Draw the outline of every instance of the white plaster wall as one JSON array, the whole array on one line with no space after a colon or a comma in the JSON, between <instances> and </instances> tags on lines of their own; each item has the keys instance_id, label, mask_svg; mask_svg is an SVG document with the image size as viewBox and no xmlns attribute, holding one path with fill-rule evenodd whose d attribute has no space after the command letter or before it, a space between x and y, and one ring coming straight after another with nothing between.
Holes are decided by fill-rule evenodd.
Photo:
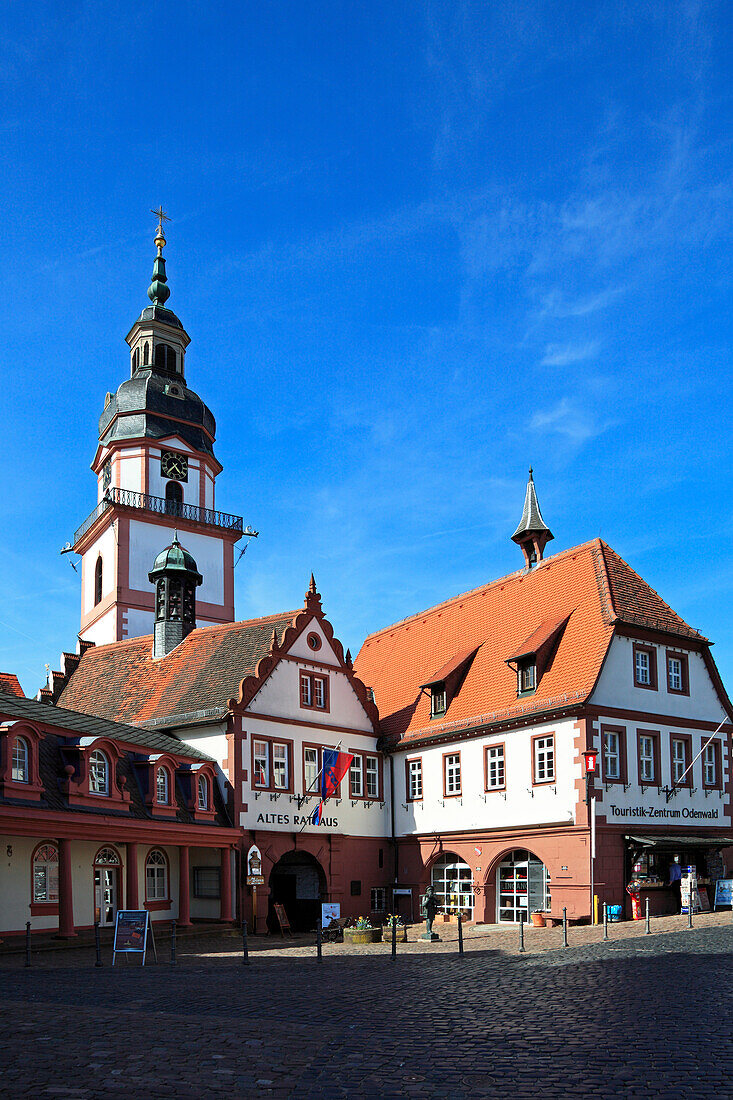
<instances>
[{"instance_id":1,"label":"white plaster wall","mask_svg":"<svg viewBox=\"0 0 733 1100\"><path fill-rule=\"evenodd\" d=\"M599 681L589 701L596 705L695 719L718 722L723 719L724 713L711 679L700 654L680 647L674 647L688 654L690 696L668 693L667 686L666 646L656 645L657 663L658 689L652 690L635 686L634 679L633 639L614 636Z\"/></svg>"},{"instance_id":2,"label":"white plaster wall","mask_svg":"<svg viewBox=\"0 0 733 1100\"><path fill-rule=\"evenodd\" d=\"M0 932L19 931L24 930L26 922L30 919L32 930L52 929L56 930L58 926L58 916L31 916L30 905L32 898L32 879L31 864L32 854L40 842L54 838L22 837L7 835L0 835ZM7 855L8 846L12 847L12 856Z\"/></svg>"},{"instance_id":3,"label":"white plaster wall","mask_svg":"<svg viewBox=\"0 0 733 1100\"><path fill-rule=\"evenodd\" d=\"M165 731L180 739L185 743L212 757L216 763L217 777L220 789L226 800L226 781L229 777L225 764L228 753L228 745L226 733L226 726L223 722L214 725L194 727L188 726L177 729L169 729Z\"/></svg>"},{"instance_id":4,"label":"white plaster wall","mask_svg":"<svg viewBox=\"0 0 733 1100\"><path fill-rule=\"evenodd\" d=\"M389 792L389 763L385 758L382 763L383 803L373 802L368 806L362 801L348 798L348 774L341 783L342 799L328 799L324 808L324 822L319 826L303 823L308 815L313 813L319 801L317 796L310 796L299 808L298 799L304 789L303 762L303 742L347 751L351 749L376 755L376 738L360 732L336 733L325 726L321 728L309 728L290 724L286 721L276 723L258 720L255 714L244 718L245 738L242 742L242 765L248 777L238 795L239 815L238 824L246 829L315 833L334 833L359 837L384 837L390 835ZM252 761L252 741L260 736L275 739L279 737L293 741L294 795L255 791L251 784Z\"/></svg>"},{"instance_id":5,"label":"white plaster wall","mask_svg":"<svg viewBox=\"0 0 733 1100\"><path fill-rule=\"evenodd\" d=\"M118 486L123 489L139 493L144 492L144 457L141 447L120 450L113 460L112 481L112 486ZM100 474L100 488L102 478Z\"/></svg>"},{"instance_id":6,"label":"white plaster wall","mask_svg":"<svg viewBox=\"0 0 733 1100\"><path fill-rule=\"evenodd\" d=\"M127 625L124 634L125 637L133 638L152 634L154 629L154 612L139 609L131 608L124 613Z\"/></svg>"},{"instance_id":7,"label":"white plaster wall","mask_svg":"<svg viewBox=\"0 0 733 1100\"><path fill-rule=\"evenodd\" d=\"M103 531L83 556L83 567L82 614L87 615L94 609L95 581L95 573L97 558L101 554L103 563L102 588L102 599L114 592L116 565L116 527L112 525Z\"/></svg>"},{"instance_id":8,"label":"white plaster wall","mask_svg":"<svg viewBox=\"0 0 733 1100\"><path fill-rule=\"evenodd\" d=\"M289 650L289 655L302 658L306 661L315 660L328 665L336 665L340 664L319 622L315 619L296 640ZM317 634L321 640L321 648L314 652L307 643L307 636L312 633Z\"/></svg>"},{"instance_id":9,"label":"white plaster wall","mask_svg":"<svg viewBox=\"0 0 733 1100\"><path fill-rule=\"evenodd\" d=\"M328 671L330 708L328 713L300 707L300 671L310 671L317 674L324 671L317 666L305 659L296 661L281 661L248 706L248 712L252 714L266 714L279 717L317 722L326 730L329 726L347 727L354 730L371 731L371 723L344 672L335 670ZM321 661L322 648L315 656Z\"/></svg>"},{"instance_id":10,"label":"white plaster wall","mask_svg":"<svg viewBox=\"0 0 733 1100\"><path fill-rule=\"evenodd\" d=\"M130 522L130 588L138 591L153 592L148 575L158 553L173 541L175 526L149 524L133 518ZM197 600L214 604L222 604L224 597L224 543L218 537L185 531L180 533L179 541L192 554L203 577L203 583L197 590Z\"/></svg>"},{"instance_id":11,"label":"white plaster wall","mask_svg":"<svg viewBox=\"0 0 733 1100\"><path fill-rule=\"evenodd\" d=\"M727 829L731 823L730 813L725 813L730 775L730 744L721 732L715 736L721 744L721 760L723 775L723 791L704 790L702 758L694 760L713 732L642 721L625 721L612 717L600 717L594 745L599 751L599 775L595 785L603 796L596 806L598 817L604 817L610 823L628 823L658 826L670 824L683 833L689 828L700 827L713 828L719 826ZM668 802L663 789L646 786L642 792L638 772L637 732L639 728L659 731L661 786L671 788L673 783L671 771L671 738L675 733L692 734L692 789L682 788L673 793ZM600 728L603 723L626 730L627 785L603 782L603 757Z\"/></svg>"},{"instance_id":12,"label":"white plaster wall","mask_svg":"<svg viewBox=\"0 0 733 1100\"><path fill-rule=\"evenodd\" d=\"M117 610L115 605L110 610L97 620L93 624L83 631L82 637L86 640L92 641L97 645L102 645L113 642L117 640L116 633Z\"/></svg>"},{"instance_id":13,"label":"white plaster wall","mask_svg":"<svg viewBox=\"0 0 733 1100\"><path fill-rule=\"evenodd\" d=\"M575 760L574 740L577 732L573 720L558 722L429 747L416 746L394 754L395 784L395 827L398 837L419 833L498 828L560 822L573 823L576 797L574 783L581 774L581 763ZM556 783L532 787L532 735L555 733L555 755ZM505 792L484 792L484 747L502 742L505 746ZM443 754L459 752L461 756L462 796L444 799ZM405 759L422 758L423 801L407 802Z\"/></svg>"}]
</instances>

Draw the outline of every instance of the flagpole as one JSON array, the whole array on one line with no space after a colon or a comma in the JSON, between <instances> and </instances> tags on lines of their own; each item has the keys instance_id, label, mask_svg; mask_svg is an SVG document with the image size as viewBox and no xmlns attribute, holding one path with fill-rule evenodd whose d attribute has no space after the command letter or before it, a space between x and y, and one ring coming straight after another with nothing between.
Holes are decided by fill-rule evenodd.
<instances>
[{"instance_id":1,"label":"flagpole","mask_svg":"<svg viewBox=\"0 0 733 1100\"><path fill-rule=\"evenodd\" d=\"M321 747L321 755L323 760L323 748L328 748L332 751L338 751L342 743L341 739L335 747ZM306 815L306 819L300 829L299 832L303 831L307 824L313 824L309 817L312 815ZM313 782L313 783L317 783L323 772L323 762ZM318 793L317 788L316 791L306 791L306 798L311 793ZM326 800L321 799L322 802Z\"/></svg>"}]
</instances>

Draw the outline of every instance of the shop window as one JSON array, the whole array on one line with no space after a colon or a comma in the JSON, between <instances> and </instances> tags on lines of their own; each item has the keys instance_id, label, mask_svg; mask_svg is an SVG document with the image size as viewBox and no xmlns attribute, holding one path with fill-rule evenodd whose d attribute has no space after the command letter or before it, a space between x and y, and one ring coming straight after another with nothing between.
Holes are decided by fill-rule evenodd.
<instances>
[{"instance_id":1,"label":"shop window","mask_svg":"<svg viewBox=\"0 0 733 1100\"><path fill-rule=\"evenodd\" d=\"M485 791L505 790L505 744L486 746L485 751Z\"/></svg>"},{"instance_id":2,"label":"shop window","mask_svg":"<svg viewBox=\"0 0 733 1100\"><path fill-rule=\"evenodd\" d=\"M669 693L685 695L689 695L689 673L688 658L686 654L672 653L668 651L666 655L667 665L667 689Z\"/></svg>"},{"instance_id":3,"label":"shop window","mask_svg":"<svg viewBox=\"0 0 733 1100\"><path fill-rule=\"evenodd\" d=\"M518 923L523 920L527 921L532 912L538 911L551 912L551 903L550 876L545 865L533 853L523 850L515 850L499 865L497 875L497 920L501 923Z\"/></svg>"},{"instance_id":4,"label":"shop window","mask_svg":"<svg viewBox=\"0 0 733 1100\"><path fill-rule=\"evenodd\" d=\"M197 783L197 789L198 793L197 804L199 810L205 811L209 809L209 785L207 777L203 775L199 775Z\"/></svg>"},{"instance_id":5,"label":"shop window","mask_svg":"<svg viewBox=\"0 0 733 1100\"><path fill-rule=\"evenodd\" d=\"M300 706L307 709L329 710L329 700L328 677L301 671L300 676Z\"/></svg>"},{"instance_id":6,"label":"shop window","mask_svg":"<svg viewBox=\"0 0 733 1100\"><path fill-rule=\"evenodd\" d=\"M350 884L350 895L353 897L361 896L362 890L362 885L361 880L352 880Z\"/></svg>"},{"instance_id":7,"label":"shop window","mask_svg":"<svg viewBox=\"0 0 733 1100\"><path fill-rule=\"evenodd\" d=\"M447 698L445 682L440 682L431 685L431 718L439 717L445 714L447 707Z\"/></svg>"},{"instance_id":8,"label":"shop window","mask_svg":"<svg viewBox=\"0 0 733 1100\"><path fill-rule=\"evenodd\" d=\"M448 915L461 914L471 920L473 916L474 895L471 867L454 853L446 853L434 863L431 872L431 881L441 913Z\"/></svg>"},{"instance_id":9,"label":"shop window","mask_svg":"<svg viewBox=\"0 0 733 1100\"><path fill-rule=\"evenodd\" d=\"M461 770L460 753L454 753L452 754L445 754L443 758L444 766L444 797L453 797L461 795Z\"/></svg>"},{"instance_id":10,"label":"shop window","mask_svg":"<svg viewBox=\"0 0 733 1100\"><path fill-rule=\"evenodd\" d=\"M280 742L262 738L253 740L253 787L257 789L286 792L292 790L292 742Z\"/></svg>"},{"instance_id":11,"label":"shop window","mask_svg":"<svg viewBox=\"0 0 733 1100\"><path fill-rule=\"evenodd\" d=\"M170 779L168 770L164 766L157 769L156 780L156 800L160 805L170 805Z\"/></svg>"},{"instance_id":12,"label":"shop window","mask_svg":"<svg viewBox=\"0 0 733 1100\"><path fill-rule=\"evenodd\" d=\"M379 913L384 912L386 908L386 890L383 888L371 888L371 911Z\"/></svg>"},{"instance_id":13,"label":"shop window","mask_svg":"<svg viewBox=\"0 0 733 1100\"><path fill-rule=\"evenodd\" d=\"M555 781L555 756L554 735L538 736L533 738L533 783L536 785Z\"/></svg>"},{"instance_id":14,"label":"shop window","mask_svg":"<svg viewBox=\"0 0 733 1100\"><path fill-rule=\"evenodd\" d=\"M601 726L603 753L603 772L602 777L605 782L626 782L626 731L624 727Z\"/></svg>"},{"instance_id":15,"label":"shop window","mask_svg":"<svg viewBox=\"0 0 733 1100\"><path fill-rule=\"evenodd\" d=\"M167 900L169 896L169 886L168 863L166 856L161 850L153 849L148 855L146 862L146 901L153 901Z\"/></svg>"},{"instance_id":16,"label":"shop window","mask_svg":"<svg viewBox=\"0 0 733 1100\"><path fill-rule=\"evenodd\" d=\"M58 872L59 858L57 846L51 844L42 844L36 850L33 857L32 872L33 894L33 903L58 903L59 898L58 885Z\"/></svg>"},{"instance_id":17,"label":"shop window","mask_svg":"<svg viewBox=\"0 0 733 1100\"><path fill-rule=\"evenodd\" d=\"M634 644L633 648L634 670L634 681L636 686L652 690L657 690L657 661L656 648Z\"/></svg>"},{"instance_id":18,"label":"shop window","mask_svg":"<svg viewBox=\"0 0 733 1100\"><path fill-rule=\"evenodd\" d=\"M102 796L109 796L110 790L110 762L104 751L97 749L90 754L89 771L89 790L91 794Z\"/></svg>"},{"instance_id":19,"label":"shop window","mask_svg":"<svg viewBox=\"0 0 733 1100\"><path fill-rule=\"evenodd\" d=\"M11 768L12 766L11 777L13 781L23 783L29 783L30 777L29 763L30 755L30 751L28 741L22 737L16 737L13 742Z\"/></svg>"},{"instance_id":20,"label":"shop window","mask_svg":"<svg viewBox=\"0 0 733 1100\"><path fill-rule=\"evenodd\" d=\"M406 773L407 797L409 801L421 800L423 796L422 758L419 758L406 760Z\"/></svg>"},{"instance_id":21,"label":"shop window","mask_svg":"<svg viewBox=\"0 0 733 1100\"><path fill-rule=\"evenodd\" d=\"M197 866L193 868L193 893L195 898L212 899L219 899L221 895L221 872L219 867L205 867Z\"/></svg>"},{"instance_id":22,"label":"shop window","mask_svg":"<svg viewBox=\"0 0 733 1100\"><path fill-rule=\"evenodd\" d=\"M660 781L659 770L659 738L657 733L642 731L638 731L638 776L640 784L651 785L658 785Z\"/></svg>"},{"instance_id":23,"label":"shop window","mask_svg":"<svg viewBox=\"0 0 733 1100\"><path fill-rule=\"evenodd\" d=\"M703 776L703 786L707 789L716 788L720 788L721 784L721 763L720 742L716 740L705 745L702 756Z\"/></svg>"}]
</instances>

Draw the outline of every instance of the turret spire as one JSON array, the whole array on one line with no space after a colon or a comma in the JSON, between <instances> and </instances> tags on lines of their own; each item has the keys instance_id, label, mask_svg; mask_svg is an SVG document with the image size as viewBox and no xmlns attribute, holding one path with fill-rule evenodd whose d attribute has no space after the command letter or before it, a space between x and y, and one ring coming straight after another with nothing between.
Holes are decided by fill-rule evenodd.
<instances>
[{"instance_id":1,"label":"turret spire","mask_svg":"<svg viewBox=\"0 0 733 1100\"><path fill-rule=\"evenodd\" d=\"M162 249L166 245L166 241L163 230L163 222L171 220L159 205L159 209L150 211L159 219L154 242L157 248L157 255L155 260L151 284L148 290L148 295L154 306L163 306L171 294L167 284L167 278L165 268L165 260L162 253Z\"/></svg>"},{"instance_id":2,"label":"turret spire","mask_svg":"<svg viewBox=\"0 0 733 1100\"><path fill-rule=\"evenodd\" d=\"M526 564L529 569L542 560L545 545L554 538L552 533L543 520L538 501L534 484L532 467L530 467L522 517L516 530L511 537L521 548L525 557Z\"/></svg>"}]
</instances>

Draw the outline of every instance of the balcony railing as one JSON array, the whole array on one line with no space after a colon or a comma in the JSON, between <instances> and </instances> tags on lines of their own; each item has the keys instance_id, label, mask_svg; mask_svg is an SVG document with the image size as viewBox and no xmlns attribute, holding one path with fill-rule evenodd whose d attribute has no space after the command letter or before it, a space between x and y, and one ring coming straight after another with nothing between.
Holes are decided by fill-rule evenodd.
<instances>
[{"instance_id":1,"label":"balcony railing","mask_svg":"<svg viewBox=\"0 0 733 1100\"><path fill-rule=\"evenodd\" d=\"M182 519L221 529L239 532L243 532L243 521L242 517L150 495L114 487L107 490L104 498L90 514L74 535L75 546L102 514L114 505L150 512L178 519Z\"/></svg>"}]
</instances>

